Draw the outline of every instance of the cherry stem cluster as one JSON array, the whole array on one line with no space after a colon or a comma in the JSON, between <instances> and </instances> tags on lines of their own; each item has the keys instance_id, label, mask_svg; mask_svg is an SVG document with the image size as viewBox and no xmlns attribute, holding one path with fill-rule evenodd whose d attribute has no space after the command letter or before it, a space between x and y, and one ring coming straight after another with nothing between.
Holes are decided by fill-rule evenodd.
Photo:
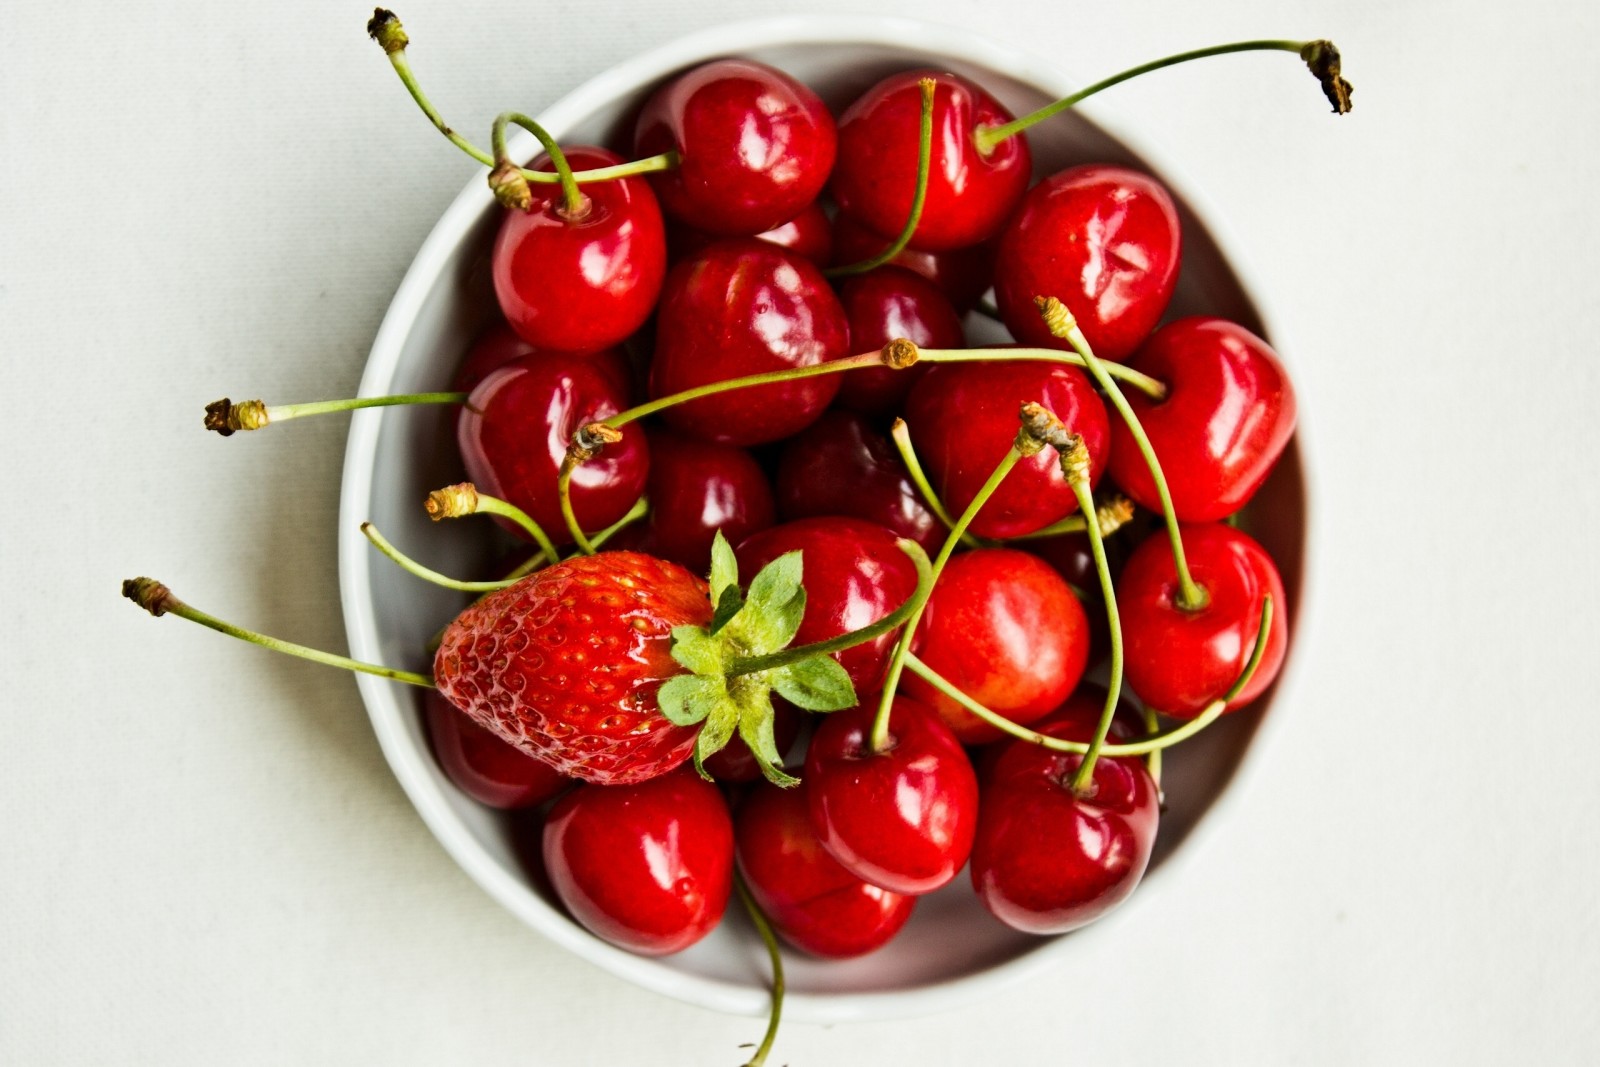
<instances>
[{"instance_id":1,"label":"cherry stem cluster","mask_svg":"<svg viewBox=\"0 0 1600 1067\"><path fill-rule=\"evenodd\" d=\"M547 153L562 188L564 203L561 214L567 221L579 221L589 213L590 201L581 191L563 151L555 139L534 120L518 112L506 112L496 117L492 130L492 143L495 165L489 176L490 183L504 204L527 211L531 203L526 179L509 157L506 139L506 126L512 122L533 134Z\"/></svg>"},{"instance_id":2,"label":"cherry stem cluster","mask_svg":"<svg viewBox=\"0 0 1600 1067\"><path fill-rule=\"evenodd\" d=\"M999 126L981 125L974 131L974 142L980 153L987 158L999 143L1055 115L1108 88L1150 72L1194 60L1226 54L1253 51L1288 51L1303 56L1310 42L1279 40L1250 40L1208 47L1179 53L1138 65L1111 76L1013 121Z\"/></svg>"},{"instance_id":3,"label":"cherry stem cluster","mask_svg":"<svg viewBox=\"0 0 1600 1067\"><path fill-rule=\"evenodd\" d=\"M405 50L409 40L394 12L379 8L367 25L369 35L382 46L398 76L417 105L438 131L466 154L485 166L496 167L498 159L472 143L449 126L422 90L411 68ZM678 165L677 152L667 152L622 164L567 173L577 183L604 181L673 169ZM522 178L535 183L564 183L560 173L517 168Z\"/></svg>"},{"instance_id":4,"label":"cherry stem cluster","mask_svg":"<svg viewBox=\"0 0 1600 1067\"><path fill-rule=\"evenodd\" d=\"M868 259L851 264L830 268L823 272L826 277L833 278L863 274L887 264L907 246L913 236L923 214L931 165L933 130L933 116L936 82L931 76L919 79L920 100L919 149L914 193L906 222L898 236L883 250Z\"/></svg>"},{"instance_id":5,"label":"cherry stem cluster","mask_svg":"<svg viewBox=\"0 0 1600 1067\"><path fill-rule=\"evenodd\" d=\"M909 428L903 419L897 417L891 427L891 438L916 489L935 516L947 530L954 526L954 520L932 486L921 464L910 437ZM977 547L980 542L969 532L963 532L962 541L970 547Z\"/></svg>"},{"instance_id":6,"label":"cherry stem cluster","mask_svg":"<svg viewBox=\"0 0 1600 1067\"><path fill-rule=\"evenodd\" d=\"M1107 395L1126 424L1152 476L1160 501L1179 583L1177 605L1181 610L1192 612L1202 610L1209 602L1209 594L1195 582L1189 570L1177 518L1174 513L1169 489L1158 457L1141 423L1104 363L1097 358L1070 311L1056 297L1038 297L1036 301L1046 324L1053 335L1068 341L1083 359L1084 365Z\"/></svg>"}]
</instances>

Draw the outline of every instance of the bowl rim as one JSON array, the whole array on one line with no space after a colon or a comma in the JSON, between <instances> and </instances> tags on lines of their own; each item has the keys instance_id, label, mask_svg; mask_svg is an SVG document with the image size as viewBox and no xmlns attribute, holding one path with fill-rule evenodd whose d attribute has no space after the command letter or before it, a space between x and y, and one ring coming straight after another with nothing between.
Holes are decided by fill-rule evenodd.
<instances>
[{"instance_id":1,"label":"bowl rim","mask_svg":"<svg viewBox=\"0 0 1600 1067\"><path fill-rule=\"evenodd\" d=\"M751 49L791 45L884 44L947 55L996 70L1058 98L1079 87L1051 62L968 29L902 17L863 15L783 15L728 23L682 36L620 62L578 86L536 117L557 139L597 106L694 63ZM731 1014L762 1016L768 1009L769 991L678 971L660 960L633 955L590 934L502 868L460 821L404 726L411 709L401 703L400 685L360 673L356 682L386 761L427 826L457 865L507 910L558 945L632 983L673 998ZM967 1003L1059 963L1071 939L1058 937L987 969L908 989L827 994L792 992L785 999L785 1014L796 1021L831 1023L924 1015ZM403 277L374 338L358 392L362 397L387 393L410 330L452 252L495 202L481 175L474 175L436 222ZM371 496L383 408L355 412L346 447L337 533L340 585L350 654L358 659L378 657L379 633L368 566L370 548L359 528ZM1076 109L1152 166L1202 222L1253 304L1280 357L1293 348L1263 302L1258 278L1212 203L1185 178L1183 170L1096 99ZM1296 439L1305 503L1295 645L1272 691L1274 704L1290 700L1303 673L1313 616L1316 550L1315 495L1303 397L1299 397ZM1266 715L1208 811L1159 871L1163 882L1192 857L1235 803L1278 716ZM1142 891L1113 916L1074 936L1085 937L1117 924Z\"/></svg>"}]
</instances>

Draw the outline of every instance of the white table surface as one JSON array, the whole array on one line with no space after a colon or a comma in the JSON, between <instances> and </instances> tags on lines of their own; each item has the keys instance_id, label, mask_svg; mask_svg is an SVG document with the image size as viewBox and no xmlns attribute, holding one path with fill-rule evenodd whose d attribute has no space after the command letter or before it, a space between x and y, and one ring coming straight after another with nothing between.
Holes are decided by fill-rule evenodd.
<instances>
[{"instance_id":1,"label":"white table surface","mask_svg":"<svg viewBox=\"0 0 1600 1067\"><path fill-rule=\"evenodd\" d=\"M9 1064L734 1063L761 1028L626 986L520 926L466 879L427 833L382 761L350 679L141 614L116 596L120 579L149 572L213 611L314 645L342 646L333 543L344 419L223 442L200 432L200 407L221 394L295 400L351 393L385 304L431 222L474 170L423 123L363 29L366 8L317 0L258 5L15 2L0 6L0 449L5 467L0 623L0 1061ZM1321 589L1302 683L1238 803L1167 887L1042 980L933 1019L784 1029L773 1064L965 1064L1042 1058L1088 1064L1582 1063L1600 1060L1600 906L1597 509L1600 283L1600 83L1594 7L1577 3L1273 2L1044 5L1013 0L889 0L879 10L967 25L1052 58L1084 81L1166 52L1245 37L1330 36L1343 47L1357 111L1336 121L1287 56L1219 60L1120 87L1106 102L1188 166L1260 269L1302 369L1299 385L1320 450ZM417 69L446 114L477 129L506 106L535 111L608 64L695 27L798 8L857 11L855 2L418 4L402 10Z\"/></svg>"}]
</instances>

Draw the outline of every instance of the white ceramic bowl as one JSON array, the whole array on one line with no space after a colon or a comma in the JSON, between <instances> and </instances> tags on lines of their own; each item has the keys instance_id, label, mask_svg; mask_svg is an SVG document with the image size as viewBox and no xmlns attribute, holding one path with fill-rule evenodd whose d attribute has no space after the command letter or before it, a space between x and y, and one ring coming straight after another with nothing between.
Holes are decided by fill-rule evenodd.
<instances>
[{"instance_id":1,"label":"white ceramic bowl","mask_svg":"<svg viewBox=\"0 0 1600 1067\"><path fill-rule=\"evenodd\" d=\"M913 66L936 66L974 78L1019 115L1078 86L1038 59L966 31L893 18L795 16L724 26L655 49L595 77L538 117L563 142L626 143L632 111L651 89L678 71L713 57L739 54L774 64L812 86L838 111L881 76ZM428 670L425 643L463 604L461 596L424 585L372 551L357 527L370 518L397 543L446 572L466 572L482 553L486 529L472 523L432 526L419 506L426 491L460 478L454 447L454 408L394 408L359 411L352 422L345 466L340 538L341 582L351 653L358 658ZM484 809L458 792L435 765L421 722L416 690L362 675L360 687L383 752L428 826L471 877L520 919L577 954L647 988L718 1010L755 1016L767 1011L766 957L737 906L707 940L674 957L648 960L604 944L567 918L541 880L519 858L519 821ZM921 902L908 928L888 947L863 959L841 963L789 958L787 1016L822 1022L922 1014L977 997L1071 955L1080 938L1102 936L1094 926L1065 938L1041 939L1010 931L983 912L964 877ZM444 388L467 343L493 310L487 255L500 214L483 179L476 177L448 208L411 264L376 337L360 392L377 395ZM1292 355L1265 322L1254 287L1244 284L1237 255L1223 250L1213 215L1201 216L1197 198L1159 154L1135 142L1093 103L1029 131L1040 175L1083 161L1127 162L1160 175L1179 202L1185 238L1184 259L1172 315L1205 312L1232 318L1271 338L1293 371ZM1282 705L1301 653L1292 651L1282 677L1252 712L1230 716L1168 756L1164 785L1170 802L1149 874L1124 910L1172 887L1172 858L1190 845L1202 818L1212 822L1274 709ZM1269 548L1284 574L1296 650L1303 649L1308 538L1304 428L1251 508L1250 530ZM532 155L531 138L516 149Z\"/></svg>"}]
</instances>

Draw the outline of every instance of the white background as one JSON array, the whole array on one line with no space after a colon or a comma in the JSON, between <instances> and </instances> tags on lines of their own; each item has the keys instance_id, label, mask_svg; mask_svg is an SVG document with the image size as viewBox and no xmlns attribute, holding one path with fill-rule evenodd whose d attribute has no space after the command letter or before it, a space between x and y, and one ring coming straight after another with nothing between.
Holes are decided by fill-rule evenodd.
<instances>
[{"instance_id":1,"label":"white background","mask_svg":"<svg viewBox=\"0 0 1600 1067\"><path fill-rule=\"evenodd\" d=\"M0 584L0 1063L730 1064L761 1028L631 988L522 928L461 874L425 830L382 762L350 678L238 645L175 620L153 621L116 597L121 578L150 572L209 610L315 645L343 646L333 549L344 418L223 442L200 432L200 407L221 394L293 400L350 394L383 310L420 240L475 168L427 128L362 27L370 11L353 3L13 3L0 8L0 460L6 470ZM1595 8L1572 0L1489 5L1435 2L1027 3L1016 0L891 0L879 10L970 27L1048 57L1083 82L1167 52L1244 37L1331 36L1343 48L1357 111L1336 120L1286 55L1217 60L1121 86L1106 102L1185 167L1231 224L1295 347L1300 389L1319 448L1320 602L1300 686L1239 800L1179 876L1043 979L934 1019L784 1029L773 1064L961 1064L1046 1057L1078 1063L1581 1063L1600 1059L1600 913L1597 514L1600 124ZM761 13L860 10L859 2L415 3L402 10L418 72L447 116L473 130L507 107L535 112L610 63L693 29Z\"/></svg>"}]
</instances>

